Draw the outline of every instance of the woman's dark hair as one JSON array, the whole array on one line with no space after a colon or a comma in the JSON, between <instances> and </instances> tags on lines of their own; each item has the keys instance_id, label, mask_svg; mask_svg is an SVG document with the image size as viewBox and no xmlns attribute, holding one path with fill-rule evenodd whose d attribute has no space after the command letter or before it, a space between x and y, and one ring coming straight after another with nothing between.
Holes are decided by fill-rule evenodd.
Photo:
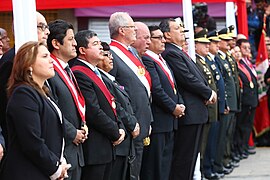
<instances>
[{"instance_id":1,"label":"woman's dark hair","mask_svg":"<svg viewBox=\"0 0 270 180\"><path fill-rule=\"evenodd\" d=\"M110 46L105 42L101 42L101 44L103 48L104 51L109 51L110 50Z\"/></svg>"}]
</instances>

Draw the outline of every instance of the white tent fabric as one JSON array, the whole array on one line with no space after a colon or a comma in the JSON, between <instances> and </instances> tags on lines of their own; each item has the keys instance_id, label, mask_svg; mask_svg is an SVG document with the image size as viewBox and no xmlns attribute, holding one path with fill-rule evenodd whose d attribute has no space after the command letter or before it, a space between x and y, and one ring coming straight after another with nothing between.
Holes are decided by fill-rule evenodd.
<instances>
[{"instance_id":1,"label":"white tent fabric","mask_svg":"<svg viewBox=\"0 0 270 180\"><path fill-rule=\"evenodd\" d=\"M18 49L25 43L29 41L36 41L38 40L37 33L37 28L36 9L36 5L35 0L24 0L26 1L18 0L12 0L13 6L14 27L15 41L15 51L17 52Z\"/></svg>"}]
</instances>

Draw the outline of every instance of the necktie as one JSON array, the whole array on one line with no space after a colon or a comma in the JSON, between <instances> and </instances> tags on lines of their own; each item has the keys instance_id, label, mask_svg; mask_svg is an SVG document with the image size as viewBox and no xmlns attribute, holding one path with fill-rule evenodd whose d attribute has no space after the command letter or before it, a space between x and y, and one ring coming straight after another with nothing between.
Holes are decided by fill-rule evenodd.
<instances>
[{"instance_id":1,"label":"necktie","mask_svg":"<svg viewBox=\"0 0 270 180\"><path fill-rule=\"evenodd\" d=\"M190 60L196 64L196 58L194 59L191 58L187 52L183 49L182 48L182 52L184 52L184 53Z\"/></svg>"},{"instance_id":2,"label":"necktie","mask_svg":"<svg viewBox=\"0 0 270 180\"><path fill-rule=\"evenodd\" d=\"M159 53L159 58L163 63L167 68L167 66L166 61L164 60L160 54Z\"/></svg>"},{"instance_id":3,"label":"necktie","mask_svg":"<svg viewBox=\"0 0 270 180\"><path fill-rule=\"evenodd\" d=\"M134 50L130 47L128 47L128 49L135 57L139 59L138 54L134 52Z\"/></svg>"},{"instance_id":4,"label":"necktie","mask_svg":"<svg viewBox=\"0 0 270 180\"><path fill-rule=\"evenodd\" d=\"M68 64L65 69L65 70L67 73L71 81L75 86L76 87L78 92L80 92L80 89L75 78L74 76L73 78L73 74L72 71L69 66Z\"/></svg>"},{"instance_id":5,"label":"necktie","mask_svg":"<svg viewBox=\"0 0 270 180\"><path fill-rule=\"evenodd\" d=\"M101 79L102 79L101 75L98 69L96 68L95 67L94 71L97 76Z\"/></svg>"},{"instance_id":6,"label":"necktie","mask_svg":"<svg viewBox=\"0 0 270 180\"><path fill-rule=\"evenodd\" d=\"M73 81L72 74L72 72L68 64L65 69L65 70L67 73L71 81Z\"/></svg>"}]
</instances>

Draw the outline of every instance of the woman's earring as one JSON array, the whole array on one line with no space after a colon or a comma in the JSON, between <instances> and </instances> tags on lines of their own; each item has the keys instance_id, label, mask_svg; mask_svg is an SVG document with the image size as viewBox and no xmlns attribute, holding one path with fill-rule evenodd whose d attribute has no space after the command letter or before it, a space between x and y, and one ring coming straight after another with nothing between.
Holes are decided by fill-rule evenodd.
<instances>
[{"instance_id":1,"label":"woman's earring","mask_svg":"<svg viewBox=\"0 0 270 180\"><path fill-rule=\"evenodd\" d=\"M32 79L32 75L33 69L31 66L29 69L29 74Z\"/></svg>"}]
</instances>

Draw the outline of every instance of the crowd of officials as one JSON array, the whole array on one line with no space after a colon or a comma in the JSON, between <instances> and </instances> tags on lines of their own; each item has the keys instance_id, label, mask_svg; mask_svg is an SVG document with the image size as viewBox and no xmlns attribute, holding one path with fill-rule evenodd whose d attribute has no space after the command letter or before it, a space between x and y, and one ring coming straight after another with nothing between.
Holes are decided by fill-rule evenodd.
<instances>
[{"instance_id":1,"label":"crowd of officials","mask_svg":"<svg viewBox=\"0 0 270 180\"><path fill-rule=\"evenodd\" d=\"M192 59L187 52L188 45L185 28L181 20L171 18L162 20L159 25L148 26L141 22L134 22L127 12L115 12L109 18L110 44L101 42L97 34L90 30L82 30L75 34L72 24L63 20L57 20L47 23L43 15L37 12L37 24L38 42L28 42L21 46L16 54L13 47L1 56L0 75L0 113L1 117L0 156L1 161L0 179L7 180L20 179L27 180L31 179L114 180L193 180L196 163L200 165L201 179L219 179L232 172L234 168L239 166L239 161L257 152L248 145L258 98L256 72L250 60L251 54L249 41L243 36L238 38L233 34L234 26L210 31L204 28L196 32L194 36L196 57ZM0 51L4 50L2 41L0 41Z\"/></svg>"}]
</instances>

